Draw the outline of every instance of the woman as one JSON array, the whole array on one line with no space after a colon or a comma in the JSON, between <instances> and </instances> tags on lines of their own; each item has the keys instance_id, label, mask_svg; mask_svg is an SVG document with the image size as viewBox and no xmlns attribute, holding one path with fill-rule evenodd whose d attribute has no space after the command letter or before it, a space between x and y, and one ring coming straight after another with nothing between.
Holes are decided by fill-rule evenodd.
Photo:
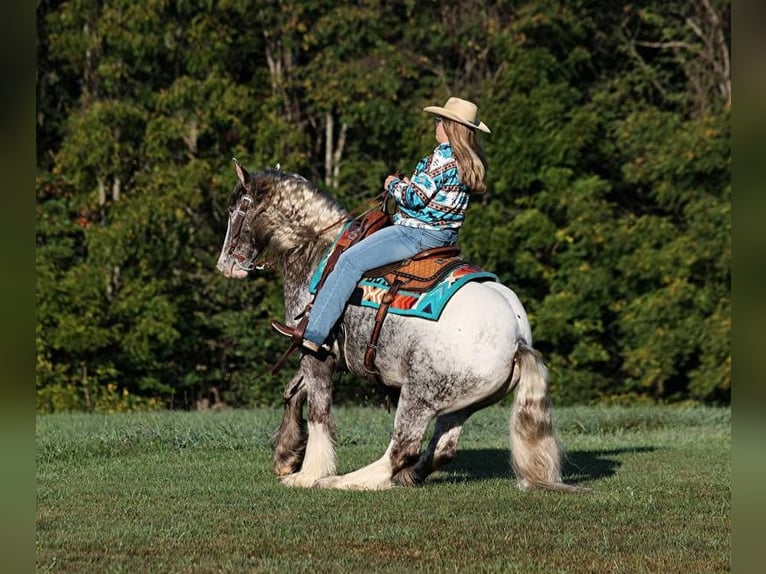
<instances>
[{"instance_id":1,"label":"woman","mask_svg":"<svg viewBox=\"0 0 766 574\"><path fill-rule=\"evenodd\" d=\"M304 333L300 327L290 327L275 321L271 324L279 332L290 337L312 352L319 352L341 314L356 285L365 271L387 264L407 259L424 250L454 244L464 220L469 201L469 192L483 193L486 189L484 182L487 163L476 136L477 129L490 134L489 128L477 118L478 107L471 102L451 96L443 107L429 106L422 111L434 114L435 138L438 144L433 153L419 161L411 179L388 175L383 186L396 201L399 209L393 217L394 225L385 227L346 250L339 258L313 303Z\"/></svg>"}]
</instances>

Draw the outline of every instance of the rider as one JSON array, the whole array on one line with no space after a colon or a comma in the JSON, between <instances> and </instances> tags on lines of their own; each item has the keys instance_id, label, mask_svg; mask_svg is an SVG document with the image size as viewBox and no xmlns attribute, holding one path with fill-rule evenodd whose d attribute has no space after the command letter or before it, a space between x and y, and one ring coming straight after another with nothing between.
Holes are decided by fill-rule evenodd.
<instances>
[{"instance_id":1,"label":"rider","mask_svg":"<svg viewBox=\"0 0 766 574\"><path fill-rule=\"evenodd\" d=\"M482 193L486 191L485 178L487 162L476 136L477 129L490 134L489 128L477 118L478 107L472 102L451 96L443 107L427 106L423 111L434 114L435 138L438 144L434 151L419 162L411 179L394 175L386 176L384 188L396 201L399 208L393 218L394 225L383 228L350 247L341 254L334 268L328 275L311 308L305 332L301 332L301 326L291 327L275 321L271 325L280 333L301 342L302 347L314 352L318 352L341 315L350 296L365 271L409 258L424 250L455 244L469 201L469 192Z\"/></svg>"}]
</instances>

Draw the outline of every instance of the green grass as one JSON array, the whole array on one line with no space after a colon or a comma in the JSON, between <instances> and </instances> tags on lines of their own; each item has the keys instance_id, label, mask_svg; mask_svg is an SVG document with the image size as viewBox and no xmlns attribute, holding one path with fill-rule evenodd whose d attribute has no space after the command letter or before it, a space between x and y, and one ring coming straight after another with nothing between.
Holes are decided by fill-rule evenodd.
<instances>
[{"instance_id":1,"label":"green grass","mask_svg":"<svg viewBox=\"0 0 766 574\"><path fill-rule=\"evenodd\" d=\"M516 491L508 465L508 407L493 407L475 414L465 427L457 459L448 468L433 475L423 487L367 493L282 488L271 472L269 439L282 414L277 410L101 415L44 415L37 418L37 571L42 572L676 572L728 572L731 546L731 418L730 409L650 407L628 408L563 408L556 411L559 432L568 450L566 479L593 488L593 495ZM382 409L337 408L339 470L345 473L379 458L389 441L393 416Z\"/></svg>"}]
</instances>

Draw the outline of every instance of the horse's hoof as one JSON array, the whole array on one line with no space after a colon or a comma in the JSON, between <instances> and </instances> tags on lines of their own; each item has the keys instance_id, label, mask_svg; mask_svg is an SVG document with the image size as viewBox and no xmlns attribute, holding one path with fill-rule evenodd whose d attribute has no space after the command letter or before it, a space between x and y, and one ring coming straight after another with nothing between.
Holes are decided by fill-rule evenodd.
<instances>
[{"instance_id":1,"label":"horse's hoof","mask_svg":"<svg viewBox=\"0 0 766 574\"><path fill-rule=\"evenodd\" d=\"M298 471L294 465L285 463L285 464L274 465L275 474L280 478L288 476Z\"/></svg>"},{"instance_id":2,"label":"horse's hoof","mask_svg":"<svg viewBox=\"0 0 766 574\"><path fill-rule=\"evenodd\" d=\"M331 476L318 479L313 483L313 487L318 488L344 490L354 490L365 491L386 490L393 486L391 481L387 481L378 483L370 483L349 479L342 476Z\"/></svg>"},{"instance_id":3,"label":"horse's hoof","mask_svg":"<svg viewBox=\"0 0 766 574\"><path fill-rule=\"evenodd\" d=\"M308 488L314 485L315 479L308 477L304 475L300 472L296 472L288 475L279 477L280 482L287 487Z\"/></svg>"},{"instance_id":4,"label":"horse's hoof","mask_svg":"<svg viewBox=\"0 0 766 574\"><path fill-rule=\"evenodd\" d=\"M344 485L338 476L331 476L318 479L311 485L315 488L334 489L345 489L349 487Z\"/></svg>"}]
</instances>

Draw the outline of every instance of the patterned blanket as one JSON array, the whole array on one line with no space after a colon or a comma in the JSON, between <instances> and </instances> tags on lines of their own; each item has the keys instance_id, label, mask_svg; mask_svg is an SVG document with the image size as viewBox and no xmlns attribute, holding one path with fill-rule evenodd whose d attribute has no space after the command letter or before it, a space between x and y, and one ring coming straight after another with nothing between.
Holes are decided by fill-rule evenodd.
<instances>
[{"instance_id":1,"label":"patterned blanket","mask_svg":"<svg viewBox=\"0 0 766 574\"><path fill-rule=\"evenodd\" d=\"M496 275L470 263L465 263L452 270L430 290L422 293L408 291L403 288L398 291L388 310L389 313L419 317L431 320L437 320L452 295L466 283L470 281L499 281ZM391 287L384 277L363 277L349 300L350 304L377 309L383 297ZM335 246L337 239L324 255L310 282L310 293L315 294L326 264ZM338 236L339 239L346 231L345 227Z\"/></svg>"}]
</instances>

